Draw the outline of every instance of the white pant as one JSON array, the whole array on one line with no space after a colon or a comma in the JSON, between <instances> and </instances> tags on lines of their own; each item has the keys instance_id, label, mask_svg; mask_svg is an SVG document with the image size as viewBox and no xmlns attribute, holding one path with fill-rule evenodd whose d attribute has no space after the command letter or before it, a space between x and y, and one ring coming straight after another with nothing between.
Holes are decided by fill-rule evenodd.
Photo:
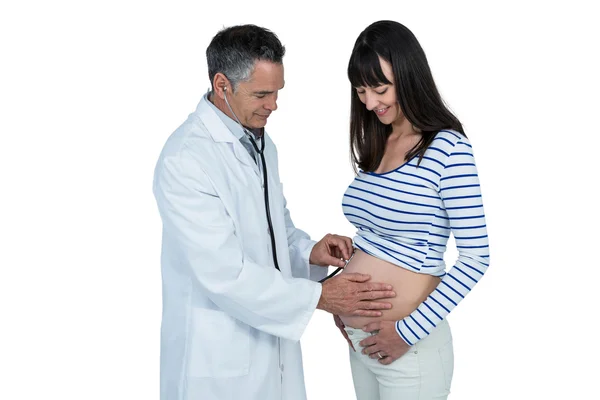
<instances>
[{"instance_id":1,"label":"white pant","mask_svg":"<svg viewBox=\"0 0 600 400\"><path fill-rule=\"evenodd\" d=\"M406 354L389 365L382 365L377 360L361 353L362 349L358 342L372 335L359 329L347 327L345 329L357 352L350 349L350 355L351 367L357 400L431 400L446 399L450 391L454 361L451 331L447 321L443 320L429 335L412 346Z\"/></svg>"}]
</instances>

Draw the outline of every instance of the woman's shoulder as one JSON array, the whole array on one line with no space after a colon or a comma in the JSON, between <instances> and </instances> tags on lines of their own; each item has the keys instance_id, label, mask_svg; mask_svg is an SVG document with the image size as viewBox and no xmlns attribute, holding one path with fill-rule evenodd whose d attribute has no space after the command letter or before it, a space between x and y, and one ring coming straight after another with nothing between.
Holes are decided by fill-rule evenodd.
<instances>
[{"instance_id":1,"label":"woman's shoulder","mask_svg":"<svg viewBox=\"0 0 600 400\"><path fill-rule=\"evenodd\" d=\"M456 145L464 136L458 132L453 130L441 130L436 133L426 151L433 154L444 155L448 156L453 150Z\"/></svg>"},{"instance_id":2,"label":"woman's shoulder","mask_svg":"<svg viewBox=\"0 0 600 400\"><path fill-rule=\"evenodd\" d=\"M448 142L452 146L456 145L458 142L467 140L466 136L455 130L449 129L445 129L438 131L434 137L434 141L438 140L442 140Z\"/></svg>"},{"instance_id":3,"label":"woman's shoulder","mask_svg":"<svg viewBox=\"0 0 600 400\"><path fill-rule=\"evenodd\" d=\"M457 131L449 129L444 129L437 132L432 141L430 147L436 147L441 150L448 155L452 153L454 149L458 146L460 147L464 146L471 147L471 143L467 137L461 133Z\"/></svg>"}]
</instances>

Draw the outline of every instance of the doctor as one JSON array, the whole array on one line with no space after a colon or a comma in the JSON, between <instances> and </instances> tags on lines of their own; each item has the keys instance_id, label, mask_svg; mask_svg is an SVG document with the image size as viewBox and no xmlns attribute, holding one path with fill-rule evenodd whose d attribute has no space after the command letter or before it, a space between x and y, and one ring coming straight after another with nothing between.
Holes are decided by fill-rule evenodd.
<instances>
[{"instance_id":1,"label":"doctor","mask_svg":"<svg viewBox=\"0 0 600 400\"><path fill-rule=\"evenodd\" d=\"M219 399L302 400L306 398L299 340L316 307L334 314L378 316L381 309L391 308L390 303L362 301L396 296L389 285L369 282L369 275L345 274L317 283L326 276L328 265L343 266L352 253L352 244L349 238L329 234L316 243L294 225L287 210L278 172L277 149L263 129L270 114L277 109L277 94L284 85L282 60L285 50L276 36L268 30L252 25L225 28L214 37L207 50L207 60L212 89L200 102L196 110L167 140L156 166L153 189L163 223L162 268L163 286L163 311L161 337L161 400L204 400Z\"/></svg>"}]
</instances>

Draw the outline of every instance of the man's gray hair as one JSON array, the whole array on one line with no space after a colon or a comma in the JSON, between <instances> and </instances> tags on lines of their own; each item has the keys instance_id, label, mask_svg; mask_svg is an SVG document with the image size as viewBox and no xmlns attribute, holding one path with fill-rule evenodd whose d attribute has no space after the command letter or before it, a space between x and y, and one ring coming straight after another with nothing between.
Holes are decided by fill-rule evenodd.
<instances>
[{"instance_id":1,"label":"man's gray hair","mask_svg":"<svg viewBox=\"0 0 600 400\"><path fill-rule=\"evenodd\" d=\"M206 51L208 70L212 89L214 77L219 72L225 75L231 83L234 92L240 83L248 80L253 71L256 61L263 60L281 64L285 52L285 48L274 33L267 29L252 25L240 25L223 29L216 34L209 45Z\"/></svg>"}]
</instances>

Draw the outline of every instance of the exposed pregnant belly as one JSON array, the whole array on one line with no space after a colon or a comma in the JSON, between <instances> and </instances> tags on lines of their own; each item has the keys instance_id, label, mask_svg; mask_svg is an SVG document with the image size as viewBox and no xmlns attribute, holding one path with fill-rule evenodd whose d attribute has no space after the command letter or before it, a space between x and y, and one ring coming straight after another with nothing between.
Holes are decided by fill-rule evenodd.
<instances>
[{"instance_id":1,"label":"exposed pregnant belly","mask_svg":"<svg viewBox=\"0 0 600 400\"><path fill-rule=\"evenodd\" d=\"M390 320L394 321L402 319L414 311L438 285L441 279L432 275L418 274L375 257L357 249L353 257L345 268L342 273L356 272L371 275L371 282L377 282L391 284L396 294L395 298L381 300L392 304L392 308L384 311L382 317L363 317L340 315L341 319L347 327L361 328L371 322L382 320Z\"/></svg>"}]
</instances>

